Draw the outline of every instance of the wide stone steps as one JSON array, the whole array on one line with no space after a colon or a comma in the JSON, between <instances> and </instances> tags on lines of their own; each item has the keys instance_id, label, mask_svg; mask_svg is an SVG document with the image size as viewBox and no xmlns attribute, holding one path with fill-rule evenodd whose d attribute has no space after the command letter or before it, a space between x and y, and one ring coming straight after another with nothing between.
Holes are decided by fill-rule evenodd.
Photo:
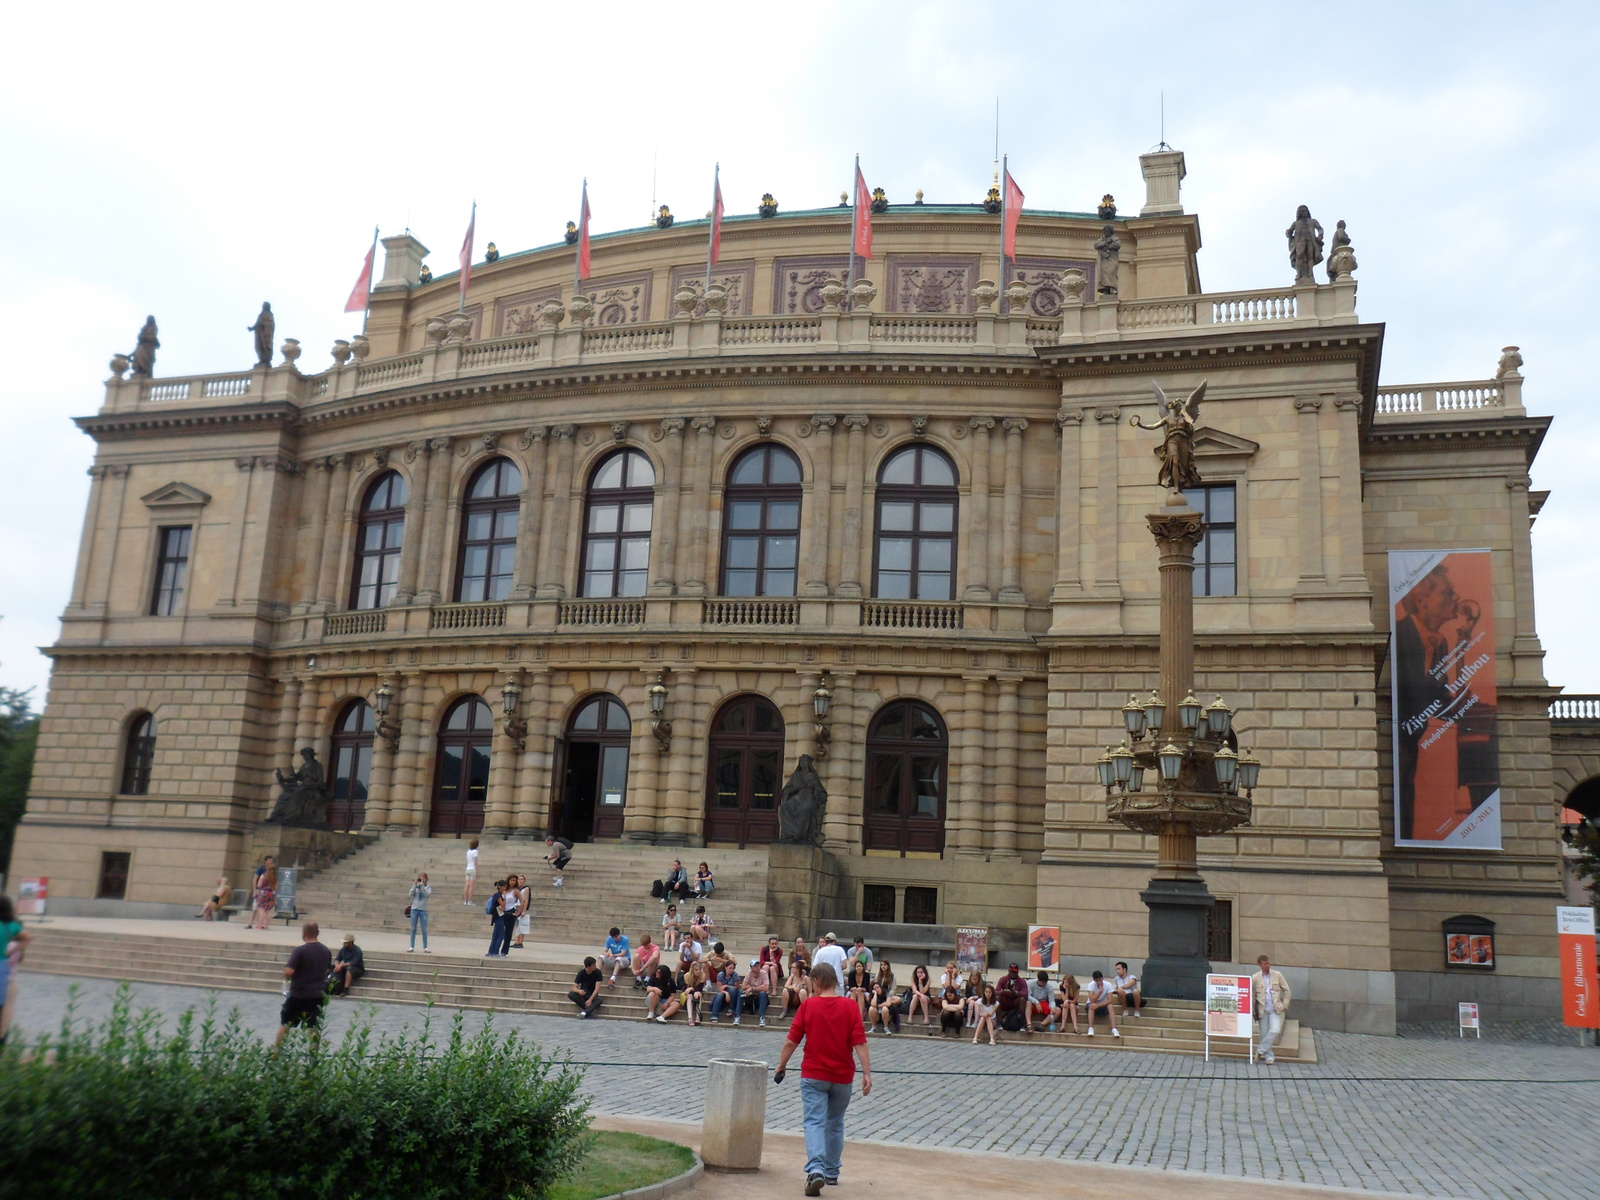
<instances>
[{"instance_id":1,"label":"wide stone steps","mask_svg":"<svg viewBox=\"0 0 1600 1200\"><path fill-rule=\"evenodd\" d=\"M38 929L23 966L29 971L256 992L279 992L286 947L239 940L218 941L175 937L135 936ZM353 995L360 1000L547 1015L573 1015L574 1009L565 996L578 965L523 961L517 955L493 961L442 955L366 952L367 971ZM1123 1037L1113 1038L1103 1020L1095 1037L1079 1034L1002 1034L1000 1040L1046 1046L1195 1054L1204 1052L1203 1010L1197 1002L1153 1000L1139 1018L1122 1020ZM626 970L616 988L610 988L599 1019L642 1019L646 1009L645 993L634 988ZM1316 1062L1312 1038L1290 1020L1276 1053L1284 1061ZM1247 1053L1242 1041L1224 1040L1212 1043L1212 1055L1239 1059ZM921 1025L907 1023L901 1036L926 1037ZM768 1027L787 1028L774 1014ZM754 1014L743 1025L757 1028ZM725 1015L720 1027L730 1027L731 1018Z\"/></svg>"}]
</instances>

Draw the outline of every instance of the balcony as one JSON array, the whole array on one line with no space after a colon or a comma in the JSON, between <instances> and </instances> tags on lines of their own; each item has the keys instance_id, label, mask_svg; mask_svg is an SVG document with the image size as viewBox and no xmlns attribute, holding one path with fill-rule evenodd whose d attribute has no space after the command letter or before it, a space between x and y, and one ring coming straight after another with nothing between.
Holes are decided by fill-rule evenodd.
<instances>
[{"instance_id":1,"label":"balcony","mask_svg":"<svg viewBox=\"0 0 1600 1200\"><path fill-rule=\"evenodd\" d=\"M646 618L646 603L642 600L579 600L561 603L557 606L556 623L558 627L596 627L609 628L643 626Z\"/></svg>"},{"instance_id":2,"label":"balcony","mask_svg":"<svg viewBox=\"0 0 1600 1200\"><path fill-rule=\"evenodd\" d=\"M964 605L957 603L929 603L901 601L868 600L861 603L860 624L863 628L926 631L960 630L964 627Z\"/></svg>"},{"instance_id":3,"label":"balcony","mask_svg":"<svg viewBox=\"0 0 1600 1200\"><path fill-rule=\"evenodd\" d=\"M800 603L791 599L718 599L702 602L702 625L713 626L754 627L785 627L798 625L800 618Z\"/></svg>"}]
</instances>

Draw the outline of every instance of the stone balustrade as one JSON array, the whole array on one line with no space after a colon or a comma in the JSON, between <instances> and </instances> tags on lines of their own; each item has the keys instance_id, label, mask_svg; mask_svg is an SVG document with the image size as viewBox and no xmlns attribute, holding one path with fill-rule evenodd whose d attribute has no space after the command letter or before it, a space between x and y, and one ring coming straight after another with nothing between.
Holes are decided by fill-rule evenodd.
<instances>
[{"instance_id":1,"label":"stone balustrade","mask_svg":"<svg viewBox=\"0 0 1600 1200\"><path fill-rule=\"evenodd\" d=\"M1574 694L1559 697L1551 701L1549 709L1549 718L1553 721L1582 722L1600 722L1600 695L1588 694Z\"/></svg>"},{"instance_id":2,"label":"stone balustrade","mask_svg":"<svg viewBox=\"0 0 1600 1200\"><path fill-rule=\"evenodd\" d=\"M1512 373L1499 379L1385 386L1378 388L1375 419L1384 422L1471 418L1488 418L1522 415L1520 374Z\"/></svg>"}]
</instances>

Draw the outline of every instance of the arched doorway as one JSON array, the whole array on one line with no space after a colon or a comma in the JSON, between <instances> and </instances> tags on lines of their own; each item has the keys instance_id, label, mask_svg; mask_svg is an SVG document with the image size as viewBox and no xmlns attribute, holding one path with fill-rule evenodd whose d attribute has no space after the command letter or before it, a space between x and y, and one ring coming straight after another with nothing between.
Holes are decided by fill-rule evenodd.
<instances>
[{"instance_id":1,"label":"arched doorway","mask_svg":"<svg viewBox=\"0 0 1600 1200\"><path fill-rule=\"evenodd\" d=\"M335 831L359 831L364 823L364 812L370 781L375 727L373 710L365 700L357 699L346 706L337 724L332 740L331 771L331 800L328 820Z\"/></svg>"},{"instance_id":2,"label":"arched doorway","mask_svg":"<svg viewBox=\"0 0 1600 1200\"><path fill-rule=\"evenodd\" d=\"M430 833L434 836L459 837L480 833L484 823L493 734L493 715L489 706L480 696L468 695L458 700L447 710L438 735Z\"/></svg>"},{"instance_id":3,"label":"arched doorway","mask_svg":"<svg viewBox=\"0 0 1600 1200\"><path fill-rule=\"evenodd\" d=\"M622 837L632 726L626 707L614 695L598 694L587 699L572 712L564 739L557 740L550 830L575 842Z\"/></svg>"},{"instance_id":4,"label":"arched doorway","mask_svg":"<svg viewBox=\"0 0 1600 1200\"><path fill-rule=\"evenodd\" d=\"M864 848L871 850L911 853L943 853L948 769L948 738L944 724L934 708L916 700L897 700L881 709L869 726L866 745L866 809L864 825Z\"/></svg>"},{"instance_id":5,"label":"arched doorway","mask_svg":"<svg viewBox=\"0 0 1600 1200\"><path fill-rule=\"evenodd\" d=\"M784 747L784 724L778 710L764 697L749 695L734 698L724 705L713 720L710 743L704 840L709 844L763 845L774 841L778 834L777 801L781 790Z\"/></svg>"}]
</instances>

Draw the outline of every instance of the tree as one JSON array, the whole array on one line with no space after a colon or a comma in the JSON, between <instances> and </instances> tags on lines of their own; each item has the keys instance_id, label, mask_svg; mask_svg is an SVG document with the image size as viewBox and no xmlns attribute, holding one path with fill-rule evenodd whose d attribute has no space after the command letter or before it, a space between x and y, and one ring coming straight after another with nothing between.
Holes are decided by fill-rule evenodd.
<instances>
[{"instance_id":1,"label":"tree","mask_svg":"<svg viewBox=\"0 0 1600 1200\"><path fill-rule=\"evenodd\" d=\"M31 708L31 690L0 688L0 872L8 871L16 827L23 815L31 779L40 718Z\"/></svg>"},{"instance_id":2,"label":"tree","mask_svg":"<svg viewBox=\"0 0 1600 1200\"><path fill-rule=\"evenodd\" d=\"M1585 820L1577 826L1572 844L1577 853L1572 863L1573 872L1580 878L1588 881L1586 885L1593 906L1600 907L1600 828L1593 820Z\"/></svg>"}]
</instances>

